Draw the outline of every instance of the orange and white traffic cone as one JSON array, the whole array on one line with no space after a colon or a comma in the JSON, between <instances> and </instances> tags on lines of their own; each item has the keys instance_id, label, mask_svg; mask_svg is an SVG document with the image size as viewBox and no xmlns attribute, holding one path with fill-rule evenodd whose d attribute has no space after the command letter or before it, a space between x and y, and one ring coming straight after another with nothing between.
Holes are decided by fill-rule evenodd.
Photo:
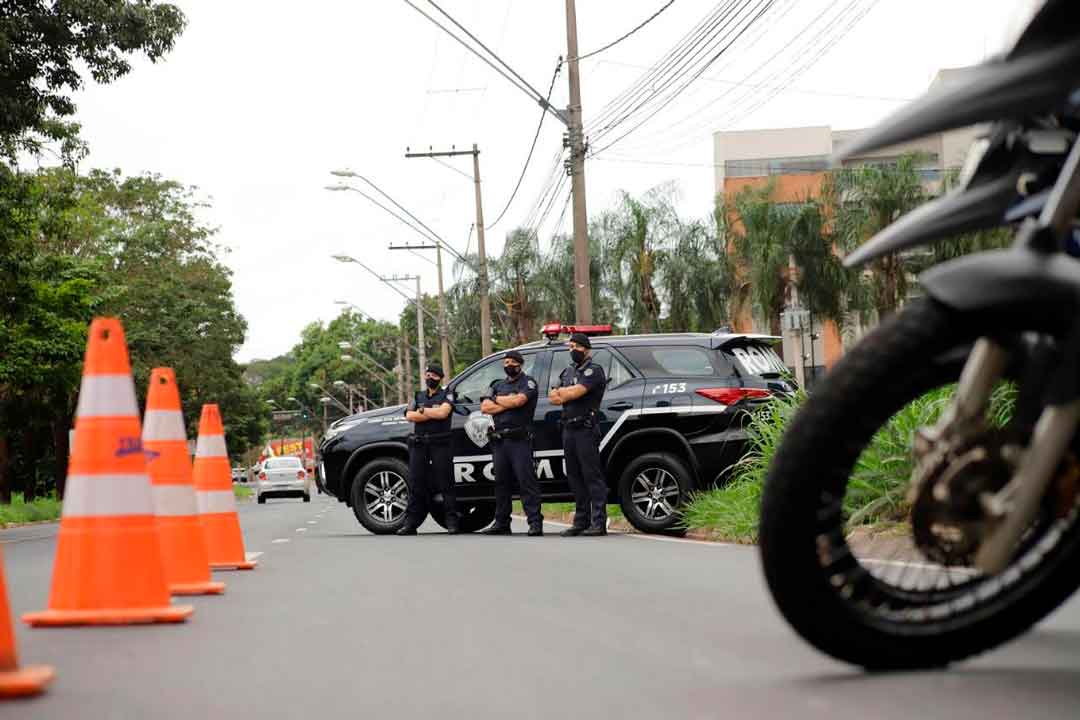
<instances>
[{"instance_id":1,"label":"orange and white traffic cone","mask_svg":"<svg viewBox=\"0 0 1080 720\"><path fill-rule=\"evenodd\" d=\"M65 491L48 610L23 615L23 621L34 626L124 624L183 621L194 612L191 606L171 606L153 511L151 484L147 474L131 369L122 325L116 318L96 318L91 325L76 416L76 425Z\"/></svg>"},{"instance_id":2,"label":"orange and white traffic cone","mask_svg":"<svg viewBox=\"0 0 1080 720\"><path fill-rule=\"evenodd\" d=\"M166 581L172 595L222 594L226 584L211 580L208 552L200 523L179 393L174 373L171 368L155 368L151 374L142 436L153 493L153 500Z\"/></svg>"},{"instance_id":3,"label":"orange and white traffic cone","mask_svg":"<svg viewBox=\"0 0 1080 720\"><path fill-rule=\"evenodd\" d=\"M54 673L52 667L42 666L28 666L20 669L18 665L14 636L4 577L2 554L0 552L0 698L18 697L32 695L42 692L47 684L52 680Z\"/></svg>"},{"instance_id":4,"label":"orange and white traffic cone","mask_svg":"<svg viewBox=\"0 0 1080 720\"><path fill-rule=\"evenodd\" d=\"M217 404L204 404L201 413L193 473L198 509L212 569L225 570L231 569L248 570L255 568L256 562L247 560L237 513L222 421Z\"/></svg>"}]
</instances>

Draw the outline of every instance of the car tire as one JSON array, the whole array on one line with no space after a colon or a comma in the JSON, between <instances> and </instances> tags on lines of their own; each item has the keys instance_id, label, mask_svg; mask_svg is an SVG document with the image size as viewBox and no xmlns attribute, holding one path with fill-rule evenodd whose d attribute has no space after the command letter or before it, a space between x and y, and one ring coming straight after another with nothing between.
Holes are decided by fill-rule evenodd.
<instances>
[{"instance_id":1,"label":"car tire","mask_svg":"<svg viewBox=\"0 0 1080 720\"><path fill-rule=\"evenodd\" d=\"M458 501L459 516L459 530L463 533L471 533L476 532L490 525L495 515L495 506L493 502L484 501L470 502L464 502ZM430 512L432 519L442 527L446 529L445 508L441 503L437 504L433 503Z\"/></svg>"},{"instance_id":2,"label":"car tire","mask_svg":"<svg viewBox=\"0 0 1080 720\"><path fill-rule=\"evenodd\" d=\"M265 496L259 495L257 498L257 503L260 504L265 504L266 500Z\"/></svg>"},{"instance_id":3,"label":"car tire","mask_svg":"<svg viewBox=\"0 0 1080 720\"><path fill-rule=\"evenodd\" d=\"M681 534L681 508L688 499L692 487L693 477L684 460L671 453L659 452L642 454L627 465L619 480L619 500L624 516L637 530L647 533ZM658 496L642 499L640 493L658 490Z\"/></svg>"},{"instance_id":4,"label":"car tire","mask_svg":"<svg viewBox=\"0 0 1080 720\"><path fill-rule=\"evenodd\" d=\"M409 496L407 463L392 457L385 457L368 462L354 474L351 489L351 501L354 514L362 526L371 533L379 535L393 534L405 524L405 511ZM389 506L379 498L379 492L387 489L393 490L395 503ZM405 484L403 491L398 486L399 481Z\"/></svg>"}]
</instances>

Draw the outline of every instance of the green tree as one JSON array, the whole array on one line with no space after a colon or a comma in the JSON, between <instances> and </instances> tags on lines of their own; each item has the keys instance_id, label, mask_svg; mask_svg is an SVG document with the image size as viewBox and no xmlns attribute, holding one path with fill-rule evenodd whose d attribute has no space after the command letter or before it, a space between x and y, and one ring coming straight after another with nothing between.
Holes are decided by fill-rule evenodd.
<instances>
[{"instance_id":1,"label":"green tree","mask_svg":"<svg viewBox=\"0 0 1080 720\"><path fill-rule=\"evenodd\" d=\"M90 2L75 0L5 0L0 16L0 108L0 153L13 162L19 151L37 151L44 142L60 142L64 157L71 159L80 153L77 125L66 119L74 115L76 108L72 95L83 87L82 72L87 71L96 83L109 83L130 72L129 56L140 52L155 62L170 50L185 24L185 17L174 5L143 0L97 0Z\"/></svg>"}]
</instances>

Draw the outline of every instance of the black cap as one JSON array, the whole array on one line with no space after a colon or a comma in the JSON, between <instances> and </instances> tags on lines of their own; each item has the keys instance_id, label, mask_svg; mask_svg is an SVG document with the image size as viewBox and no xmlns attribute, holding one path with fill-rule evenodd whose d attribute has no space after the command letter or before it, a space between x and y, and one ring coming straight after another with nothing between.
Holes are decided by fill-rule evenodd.
<instances>
[{"instance_id":1,"label":"black cap","mask_svg":"<svg viewBox=\"0 0 1080 720\"><path fill-rule=\"evenodd\" d=\"M515 350L510 350L504 353L504 359L510 359L515 361L520 364L524 364L524 359L521 353Z\"/></svg>"},{"instance_id":2,"label":"black cap","mask_svg":"<svg viewBox=\"0 0 1080 720\"><path fill-rule=\"evenodd\" d=\"M582 333L573 333L570 337L570 341L586 348L591 349L591 342L588 336Z\"/></svg>"},{"instance_id":3,"label":"black cap","mask_svg":"<svg viewBox=\"0 0 1080 720\"><path fill-rule=\"evenodd\" d=\"M445 376L442 368L440 364L432 362L427 365L426 372L436 375L441 379Z\"/></svg>"}]
</instances>

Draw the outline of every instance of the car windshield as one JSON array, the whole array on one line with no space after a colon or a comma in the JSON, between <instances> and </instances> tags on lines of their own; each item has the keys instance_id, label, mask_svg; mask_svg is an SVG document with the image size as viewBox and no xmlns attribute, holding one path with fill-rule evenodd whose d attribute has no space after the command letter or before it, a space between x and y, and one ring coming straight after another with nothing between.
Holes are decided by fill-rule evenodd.
<instances>
[{"instance_id":1,"label":"car windshield","mask_svg":"<svg viewBox=\"0 0 1080 720\"><path fill-rule=\"evenodd\" d=\"M301 464L299 458L293 457L286 457L282 458L278 458L268 459L264 465L264 469L297 469L301 467Z\"/></svg>"}]
</instances>

